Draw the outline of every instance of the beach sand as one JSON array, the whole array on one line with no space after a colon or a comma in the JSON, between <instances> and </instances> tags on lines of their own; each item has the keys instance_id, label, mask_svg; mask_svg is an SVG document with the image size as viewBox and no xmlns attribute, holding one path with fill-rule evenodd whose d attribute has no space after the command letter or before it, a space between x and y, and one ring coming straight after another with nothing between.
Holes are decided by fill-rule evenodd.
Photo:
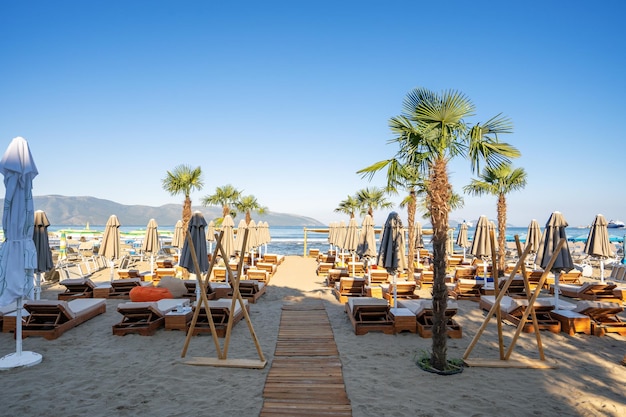
<instances>
[{"instance_id":1,"label":"beach sand","mask_svg":"<svg viewBox=\"0 0 626 417\"><path fill-rule=\"evenodd\" d=\"M340 354L346 388L355 417L372 416L626 416L626 367L619 364L626 353L626 338L612 333L601 337L578 334L574 336L540 332L547 359L558 362L558 369L466 368L460 375L442 376L425 372L415 365L416 355L430 350L432 341L410 333L391 335L376 333L356 336L344 310L315 271L315 259L288 255L271 280L266 293L249 309L252 323L268 365L263 370L184 365L180 360L186 333L161 329L153 336L112 336L111 326L122 319L115 309L120 300L107 300L107 312L71 329L54 341L32 336L24 340L23 349L43 354L43 362L30 368L19 368L1 372L0 416L180 416L201 415L224 416L258 416L263 403L263 387L272 362L277 337L282 304L286 298L300 297L320 299L324 301ZM460 300L457 320L464 330L462 339L448 339L448 358L461 358L483 321L484 315L476 302ZM245 322L240 322L233 329L227 358L258 359L258 354ZM496 326L493 320L469 358L498 359ZM217 357L210 335L192 337L187 356ZM535 335L522 333L512 357L538 358ZM0 337L0 356L15 351L14 334L2 333ZM42 299L54 299L63 287L45 284ZM504 331L507 344L515 328L505 324ZM108 271L100 271L94 281L108 280ZM421 298L429 298L429 291L420 291Z\"/></svg>"}]
</instances>

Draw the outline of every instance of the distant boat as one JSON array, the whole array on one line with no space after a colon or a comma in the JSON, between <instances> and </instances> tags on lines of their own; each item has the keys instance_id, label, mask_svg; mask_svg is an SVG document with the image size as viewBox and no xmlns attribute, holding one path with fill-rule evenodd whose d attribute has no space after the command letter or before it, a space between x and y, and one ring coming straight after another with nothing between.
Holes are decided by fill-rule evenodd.
<instances>
[{"instance_id":1,"label":"distant boat","mask_svg":"<svg viewBox=\"0 0 626 417\"><path fill-rule=\"evenodd\" d=\"M608 228L622 228L626 227L626 225L623 221L615 220L610 220L607 225Z\"/></svg>"}]
</instances>

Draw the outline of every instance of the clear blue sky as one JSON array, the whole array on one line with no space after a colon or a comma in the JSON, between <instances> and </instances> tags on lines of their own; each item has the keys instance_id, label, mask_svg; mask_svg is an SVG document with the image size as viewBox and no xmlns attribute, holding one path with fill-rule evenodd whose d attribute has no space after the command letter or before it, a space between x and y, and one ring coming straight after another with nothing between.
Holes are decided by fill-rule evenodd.
<instances>
[{"instance_id":1,"label":"clear blue sky","mask_svg":"<svg viewBox=\"0 0 626 417\"><path fill-rule=\"evenodd\" d=\"M400 1L163 1L153 0L111 1L0 1L0 146L6 147L15 135L27 138L40 173L34 182L34 195L93 196L126 204L158 205L182 202L182 196L172 197L160 185L167 171L182 163L203 168L205 187L191 196L195 205L219 186L230 184L252 195L272 211L308 215L326 223L347 218L333 211L343 199L364 187L384 184L382 173L371 183L357 175L356 170L396 154L388 124L389 118L401 113L404 96L413 88L424 87L438 92L452 88L470 97L477 107L476 123L502 112L514 121L514 133L502 138L518 147L524 155L514 163L528 171L528 187L508 196L508 222L525 227L533 217L544 225L552 211L560 210L572 226L592 223L596 214L626 220L624 136L624 99L626 95L626 33L623 16L626 5L623 1L450 1L446 2ZM450 214L451 220L476 219L482 214L496 219L496 197L465 197L465 208ZM459 193L472 177L467 160L450 164L452 183ZM384 223L387 211L375 215L377 225Z\"/></svg>"}]
</instances>

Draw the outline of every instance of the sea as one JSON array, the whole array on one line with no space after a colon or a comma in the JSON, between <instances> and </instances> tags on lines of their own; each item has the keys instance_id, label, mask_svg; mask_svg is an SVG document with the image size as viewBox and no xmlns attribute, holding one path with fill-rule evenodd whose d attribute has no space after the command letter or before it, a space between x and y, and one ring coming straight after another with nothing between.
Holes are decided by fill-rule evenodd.
<instances>
[{"instance_id":1,"label":"sea","mask_svg":"<svg viewBox=\"0 0 626 417\"><path fill-rule=\"evenodd\" d=\"M328 239L327 228L321 227L286 226L269 226L271 241L260 248L261 253L273 253L285 255L306 255L312 249L317 249L322 253L331 249ZM136 247L141 247L141 242L145 233L145 226L120 226L121 240ZM568 240L574 242L586 242L590 228L570 228L566 229ZM506 232L506 241L514 241L517 234L521 242L525 242L528 227L507 227ZM73 239L77 240L79 234L88 234L85 229L77 230L76 226L51 226L48 232L59 232L66 229L66 235L70 238L72 231L77 231ZM163 245L167 245L173 236L174 226L158 226L159 234ZM609 229L609 240L622 245L626 232L626 228L619 229ZM431 237L428 233L428 227L424 227L425 233L423 238L426 249L432 250ZM104 226L91 226L88 230L96 236L104 231ZM474 233L474 228L469 228L467 237L472 240ZM458 228L453 231L453 241L457 240ZM51 238L51 246L58 243ZM376 233L377 239L380 239L380 233ZM380 227L376 227L376 231L380 231ZM209 242L209 251L212 246Z\"/></svg>"}]
</instances>

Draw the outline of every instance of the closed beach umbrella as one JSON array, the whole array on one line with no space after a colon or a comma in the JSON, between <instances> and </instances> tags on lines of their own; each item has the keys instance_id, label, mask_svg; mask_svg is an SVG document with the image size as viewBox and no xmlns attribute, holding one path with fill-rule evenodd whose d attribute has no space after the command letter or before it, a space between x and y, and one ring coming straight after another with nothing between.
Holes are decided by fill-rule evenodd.
<instances>
[{"instance_id":1,"label":"closed beach umbrella","mask_svg":"<svg viewBox=\"0 0 626 417\"><path fill-rule=\"evenodd\" d=\"M191 239L198 264L199 272L196 267L193 261L192 252L192 247L189 243L189 238L185 239L181 252L179 263L180 266L186 268L189 272L197 275L196 280L203 273L207 273L209 266L207 253L206 236L206 231L207 223L201 212L195 211L189 221L187 233ZM200 285L196 285L196 300L200 300L201 294L201 290Z\"/></svg>"},{"instance_id":2,"label":"closed beach umbrella","mask_svg":"<svg viewBox=\"0 0 626 417\"><path fill-rule=\"evenodd\" d=\"M65 232L61 232L60 238L59 253L59 258L60 260L68 258L67 257L67 238Z\"/></svg>"},{"instance_id":3,"label":"closed beach umbrella","mask_svg":"<svg viewBox=\"0 0 626 417\"><path fill-rule=\"evenodd\" d=\"M585 247L584 252L590 256L600 258L601 278L601 282L604 282L604 260L608 258L612 255L609 239L607 223L606 219L602 214L598 214L595 218L591 226Z\"/></svg>"},{"instance_id":4,"label":"closed beach umbrella","mask_svg":"<svg viewBox=\"0 0 626 417\"><path fill-rule=\"evenodd\" d=\"M471 246L470 253L475 256L482 259L483 263L483 277L485 284L487 281L487 268L486 259L492 255L491 239L489 233L490 224L486 216L482 215L479 219L476 226Z\"/></svg>"},{"instance_id":5,"label":"closed beach umbrella","mask_svg":"<svg viewBox=\"0 0 626 417\"><path fill-rule=\"evenodd\" d=\"M346 229L346 232L343 247L344 250L350 252L352 255L352 260L354 261L355 252L358 246L359 240L359 232L357 220L353 216L350 220ZM353 266L353 275L354 273L354 264Z\"/></svg>"},{"instance_id":6,"label":"closed beach umbrella","mask_svg":"<svg viewBox=\"0 0 626 417\"><path fill-rule=\"evenodd\" d=\"M209 252L213 252L212 244L215 242L215 224L213 220L212 220L208 222L206 234L206 239L209 243Z\"/></svg>"},{"instance_id":7,"label":"closed beach umbrella","mask_svg":"<svg viewBox=\"0 0 626 417\"><path fill-rule=\"evenodd\" d=\"M357 247L356 252L361 258L368 257L376 257L376 243L375 238L374 223L372 218L370 214L366 214L363 220L361 227L361 232L359 238L359 243Z\"/></svg>"},{"instance_id":8,"label":"closed beach umbrella","mask_svg":"<svg viewBox=\"0 0 626 417\"><path fill-rule=\"evenodd\" d=\"M16 302L17 311L15 336L16 344L16 352L6 355L0 359L0 369L8 369L23 366L31 366L41 362L42 356L36 352L22 351L22 311L23 299L29 297L33 289L34 277L34 272L37 268L37 253L33 238L34 228L34 206L32 196L32 180L37 176L38 172L26 140L20 137L16 137L12 141L0 161L0 171L4 177L5 194L2 224L5 240L0 248L0 307Z\"/></svg>"},{"instance_id":9,"label":"closed beach umbrella","mask_svg":"<svg viewBox=\"0 0 626 417\"><path fill-rule=\"evenodd\" d=\"M142 245L142 253L150 253L151 269L151 275L154 271L154 254L160 250L161 246L158 233L158 227L157 223L155 219L150 219L146 229L146 233Z\"/></svg>"},{"instance_id":10,"label":"closed beach umbrella","mask_svg":"<svg viewBox=\"0 0 626 417\"><path fill-rule=\"evenodd\" d=\"M556 211L551 214L546 224L539 246L537 254L536 263L545 269L549 262L558 244L561 239L567 239L566 230L568 223L560 212ZM551 270L555 276L555 309L558 309L559 287L559 276L561 272L567 272L574 268L573 261L569 250L569 246L565 243L562 247L556 258Z\"/></svg>"},{"instance_id":11,"label":"closed beach umbrella","mask_svg":"<svg viewBox=\"0 0 626 417\"><path fill-rule=\"evenodd\" d=\"M424 248L424 244L422 228L421 222L417 221L414 226L415 228L415 246L413 246L417 249L421 249Z\"/></svg>"},{"instance_id":12,"label":"closed beach umbrella","mask_svg":"<svg viewBox=\"0 0 626 417\"><path fill-rule=\"evenodd\" d=\"M468 229L467 224L464 222L459 225L459 232L457 236L456 244L461 247L462 247L463 251L463 258L465 261L466 252L466 248L470 246L469 244L468 235Z\"/></svg>"},{"instance_id":13,"label":"closed beach umbrella","mask_svg":"<svg viewBox=\"0 0 626 417\"><path fill-rule=\"evenodd\" d=\"M245 229L247 229L247 225L244 219L243 219L238 223L237 230L237 231L235 239L235 251L240 253L242 257L244 254L248 249L247 247L245 248L242 246L243 242L243 238L245 233Z\"/></svg>"},{"instance_id":14,"label":"closed beach umbrella","mask_svg":"<svg viewBox=\"0 0 626 417\"><path fill-rule=\"evenodd\" d=\"M120 235L119 231L120 223L116 215L111 215L106 224L105 227L103 238L100 250L102 255L110 261L110 277L113 281L113 276L114 260L120 256Z\"/></svg>"},{"instance_id":15,"label":"closed beach umbrella","mask_svg":"<svg viewBox=\"0 0 626 417\"><path fill-rule=\"evenodd\" d=\"M528 227L527 232L526 241L526 245L531 245L532 247L530 251L532 253L537 253L541 239L541 230L539 224L536 219L532 219Z\"/></svg>"},{"instance_id":16,"label":"closed beach umbrella","mask_svg":"<svg viewBox=\"0 0 626 417\"><path fill-rule=\"evenodd\" d=\"M539 224L536 219L532 219L528 227L527 232L526 240L525 245L531 245L530 253L533 254L533 259L536 260L536 253L537 254L541 239L541 230ZM536 261L532 262L536 265Z\"/></svg>"},{"instance_id":17,"label":"closed beach umbrella","mask_svg":"<svg viewBox=\"0 0 626 417\"><path fill-rule=\"evenodd\" d=\"M246 245L248 248L248 250L251 254L251 265L254 266L254 262L255 248L259 246L259 231L257 225L252 219L248 225L248 241Z\"/></svg>"},{"instance_id":18,"label":"closed beach umbrella","mask_svg":"<svg viewBox=\"0 0 626 417\"><path fill-rule=\"evenodd\" d=\"M181 252L179 265L185 268L190 272L198 275L207 271L209 266L207 253L206 236L206 231L207 223L201 212L195 211L190 220L187 231L191 238L198 263L199 271L196 270L191 253L191 247L189 244L189 239L185 239Z\"/></svg>"},{"instance_id":19,"label":"closed beach umbrella","mask_svg":"<svg viewBox=\"0 0 626 417\"><path fill-rule=\"evenodd\" d=\"M179 248L179 249L183 247L184 243L183 223L182 220L178 220L176 224L175 224L173 240L172 241L172 246Z\"/></svg>"},{"instance_id":20,"label":"closed beach umbrella","mask_svg":"<svg viewBox=\"0 0 626 417\"><path fill-rule=\"evenodd\" d=\"M389 274L393 275L394 301L394 309L397 308L397 293L396 289L397 279L397 274L403 272L407 267L404 231L401 220L397 212L391 212L388 217L383 228L383 233L381 238L377 264L381 267L385 268Z\"/></svg>"},{"instance_id":21,"label":"closed beach umbrella","mask_svg":"<svg viewBox=\"0 0 626 417\"><path fill-rule=\"evenodd\" d=\"M230 258L235 252L234 227L234 222L231 215L226 215L223 219L222 224L222 228L223 234L221 244L222 248L224 252L224 261L227 266Z\"/></svg>"},{"instance_id":22,"label":"closed beach umbrella","mask_svg":"<svg viewBox=\"0 0 626 417\"><path fill-rule=\"evenodd\" d=\"M264 246L264 253L267 253L267 244L271 241L271 237L269 229L269 225L267 221L264 221L262 227L262 234L261 232L262 238L262 242L261 242Z\"/></svg>"},{"instance_id":23,"label":"closed beach umbrella","mask_svg":"<svg viewBox=\"0 0 626 417\"><path fill-rule=\"evenodd\" d=\"M342 262L344 262L344 253L343 246L345 242L345 239L347 231L347 227L344 221L342 219L337 227L335 239L336 240L335 244L341 251Z\"/></svg>"},{"instance_id":24,"label":"closed beach umbrella","mask_svg":"<svg viewBox=\"0 0 626 417\"><path fill-rule=\"evenodd\" d=\"M45 212L41 210L36 210L34 216L34 226L33 239L37 254L37 266L36 268L37 278L35 282L34 299L39 300L41 292L41 283L42 279L41 274L51 270L53 267L52 255L49 244L48 231L50 224Z\"/></svg>"}]
</instances>

